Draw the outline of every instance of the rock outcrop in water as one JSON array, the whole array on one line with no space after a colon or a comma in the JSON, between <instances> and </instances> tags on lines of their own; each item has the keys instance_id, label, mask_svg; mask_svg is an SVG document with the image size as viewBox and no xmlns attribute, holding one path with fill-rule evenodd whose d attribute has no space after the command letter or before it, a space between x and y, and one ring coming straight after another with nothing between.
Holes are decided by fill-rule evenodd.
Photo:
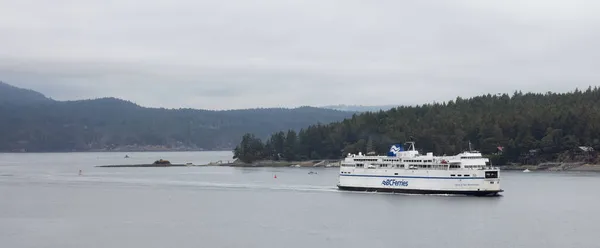
<instances>
[{"instance_id":1,"label":"rock outcrop in water","mask_svg":"<svg viewBox=\"0 0 600 248\"><path fill-rule=\"evenodd\" d=\"M105 165L95 166L98 167L103 167L107 168L116 167L179 167L186 166L190 166L194 165L190 163L184 164L173 164L168 160L159 159L154 162L155 163L149 164L133 164L113 165Z\"/></svg>"}]
</instances>

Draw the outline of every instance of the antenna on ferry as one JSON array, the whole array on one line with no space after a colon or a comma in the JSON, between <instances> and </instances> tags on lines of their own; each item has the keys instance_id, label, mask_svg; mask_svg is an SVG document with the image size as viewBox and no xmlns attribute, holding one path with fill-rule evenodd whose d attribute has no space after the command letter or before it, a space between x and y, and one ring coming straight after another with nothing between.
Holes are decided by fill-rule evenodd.
<instances>
[{"instance_id":1,"label":"antenna on ferry","mask_svg":"<svg viewBox=\"0 0 600 248\"><path fill-rule=\"evenodd\" d=\"M416 150L415 146L415 142L413 141L408 141L410 142L406 142L406 144L409 144L409 148L408 149L409 151L413 151Z\"/></svg>"},{"instance_id":2,"label":"antenna on ferry","mask_svg":"<svg viewBox=\"0 0 600 248\"><path fill-rule=\"evenodd\" d=\"M472 151L470 139L468 143L469 145L469 152L471 152Z\"/></svg>"}]
</instances>

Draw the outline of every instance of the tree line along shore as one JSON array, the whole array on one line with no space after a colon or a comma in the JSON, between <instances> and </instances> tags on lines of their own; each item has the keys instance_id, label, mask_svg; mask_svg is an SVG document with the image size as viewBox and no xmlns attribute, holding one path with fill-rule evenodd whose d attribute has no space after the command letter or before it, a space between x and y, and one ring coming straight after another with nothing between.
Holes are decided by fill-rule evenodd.
<instances>
[{"instance_id":1,"label":"tree line along shore","mask_svg":"<svg viewBox=\"0 0 600 248\"><path fill-rule=\"evenodd\" d=\"M493 165L503 165L507 169L530 168L540 170L582 170L591 166L581 166L600 164L598 153L600 149L600 89L591 87L584 91L576 90L566 93L521 93L477 96L469 99L457 98L451 101L413 106L400 106L387 111L370 112L354 115L350 118L328 124L317 124L306 127L297 132L293 130L275 132L270 137L262 138L252 133L246 133L234 150L233 158L249 165L257 161L299 161L333 159L339 159L348 153L365 153L385 154L391 145L415 140L418 150L432 152L436 155L450 155L459 153L467 149L469 141L478 150L491 159Z\"/></svg>"}]
</instances>

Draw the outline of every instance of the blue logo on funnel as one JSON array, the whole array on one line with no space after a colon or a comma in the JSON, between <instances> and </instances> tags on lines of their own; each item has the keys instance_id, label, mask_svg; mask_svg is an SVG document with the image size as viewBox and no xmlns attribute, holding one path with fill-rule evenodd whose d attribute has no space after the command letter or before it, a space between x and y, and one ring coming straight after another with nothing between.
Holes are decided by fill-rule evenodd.
<instances>
[{"instance_id":1,"label":"blue logo on funnel","mask_svg":"<svg viewBox=\"0 0 600 248\"><path fill-rule=\"evenodd\" d=\"M398 152L404 151L403 147L401 145L397 144L393 145L392 145L388 153L388 156L396 156Z\"/></svg>"}]
</instances>

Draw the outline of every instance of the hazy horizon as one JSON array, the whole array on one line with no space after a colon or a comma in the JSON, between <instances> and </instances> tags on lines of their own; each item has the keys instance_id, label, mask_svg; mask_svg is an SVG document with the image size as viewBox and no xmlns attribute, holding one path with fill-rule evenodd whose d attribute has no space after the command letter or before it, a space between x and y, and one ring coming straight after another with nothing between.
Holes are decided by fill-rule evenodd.
<instances>
[{"instance_id":1,"label":"hazy horizon","mask_svg":"<svg viewBox=\"0 0 600 248\"><path fill-rule=\"evenodd\" d=\"M401 106L415 106L427 104L440 103L448 102L450 100L454 100L458 97L465 98L475 97L473 96L456 96L453 98L442 101L423 102L411 104L391 104L371 105L349 104L340 103L342 104L317 105L280 106L259 106L240 108L203 109L191 107L191 109L220 111L233 110L258 109L265 108L286 108L291 109L305 107L327 108L330 109L346 111L363 110L369 109L371 110L380 108L385 111L390 108ZM101 96L92 98L72 99L57 99L52 97L34 89L24 88L9 83L1 80L0 83L5 83L22 89L33 90L44 95L47 98L57 101L75 101L114 98L131 102L142 107L155 108L178 109L190 107L181 107L175 106L171 107L157 106L147 106L128 99L120 98L112 96ZM571 90L560 92L552 92L555 93L565 93L572 92L576 90L585 91L588 87L584 88L575 88ZM511 97L514 92L505 92L501 94L507 94ZM545 92L520 92L524 94L529 93L547 93ZM481 94L483 95L492 94L492 93Z\"/></svg>"},{"instance_id":2,"label":"hazy horizon","mask_svg":"<svg viewBox=\"0 0 600 248\"><path fill-rule=\"evenodd\" d=\"M565 92L600 85L600 76L596 72L600 38L600 2L584 0L563 1L517 0L486 2L472 0L438 1L322 1L266 0L258 2L234 1L149 0L141 4L133 0L111 2L96 0L80 1L0 0L0 79L9 84L38 91L56 100L71 100L115 97L149 107L209 109L233 109L340 105L413 105L452 100L459 96L465 98L486 94L525 92Z\"/></svg>"}]
</instances>

